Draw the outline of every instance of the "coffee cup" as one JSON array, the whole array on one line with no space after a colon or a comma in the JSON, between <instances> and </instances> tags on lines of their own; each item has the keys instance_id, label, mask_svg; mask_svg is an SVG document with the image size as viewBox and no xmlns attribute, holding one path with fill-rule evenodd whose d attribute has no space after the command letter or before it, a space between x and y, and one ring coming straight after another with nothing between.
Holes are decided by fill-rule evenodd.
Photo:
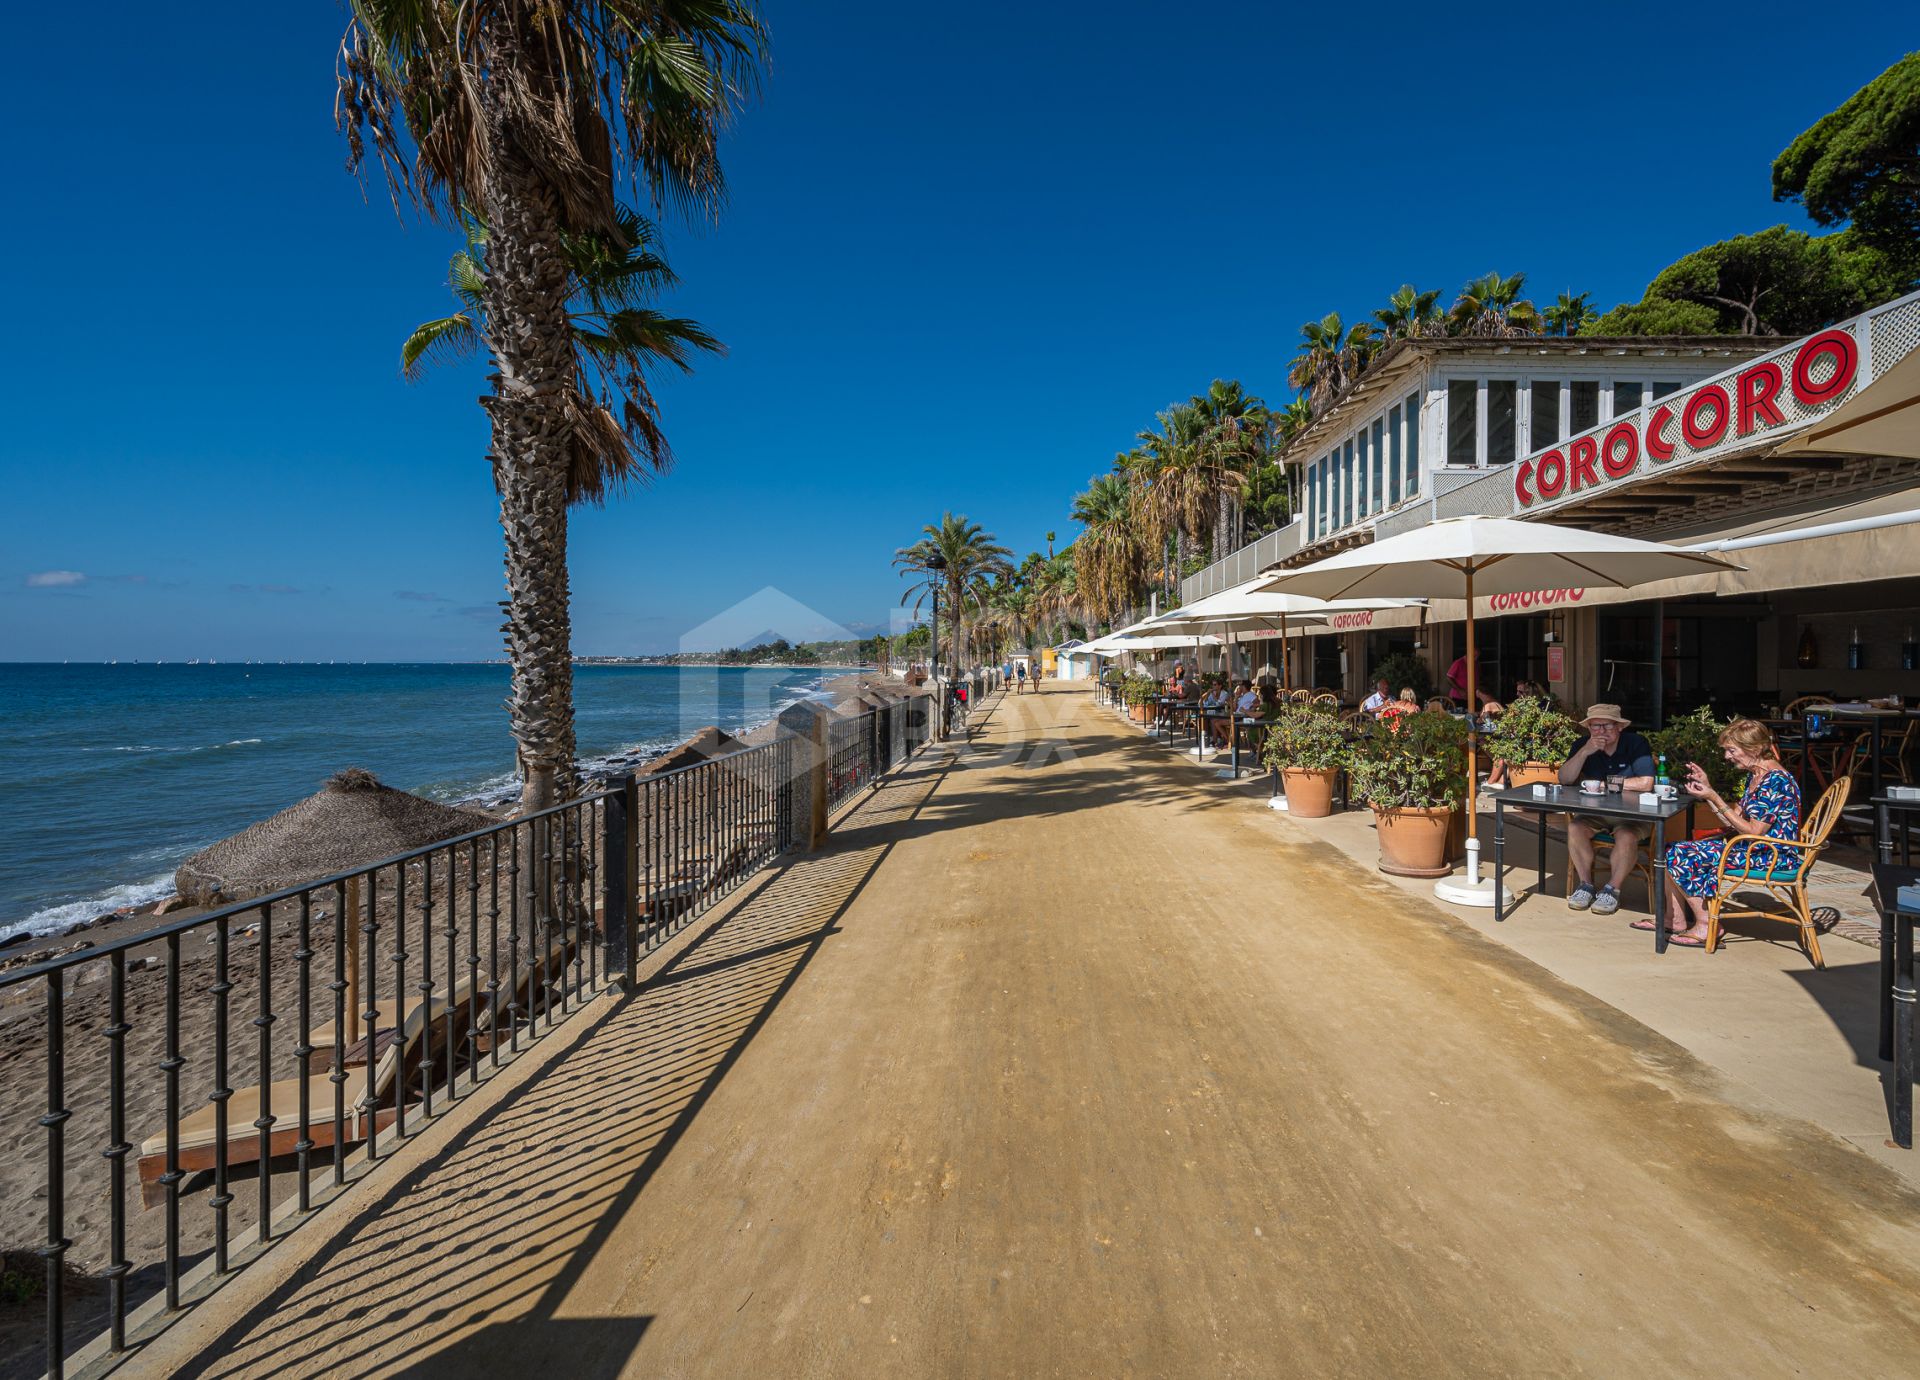
<instances>
[{"instance_id":1,"label":"coffee cup","mask_svg":"<svg viewBox=\"0 0 1920 1380\"><path fill-rule=\"evenodd\" d=\"M1580 784L1580 790L1583 794L1596 795L1605 794L1605 783L1600 780L1582 780Z\"/></svg>"},{"instance_id":2,"label":"coffee cup","mask_svg":"<svg viewBox=\"0 0 1920 1380\"><path fill-rule=\"evenodd\" d=\"M1656 785L1656 792L1662 800L1669 801L1677 800L1678 789L1673 783L1669 782Z\"/></svg>"}]
</instances>

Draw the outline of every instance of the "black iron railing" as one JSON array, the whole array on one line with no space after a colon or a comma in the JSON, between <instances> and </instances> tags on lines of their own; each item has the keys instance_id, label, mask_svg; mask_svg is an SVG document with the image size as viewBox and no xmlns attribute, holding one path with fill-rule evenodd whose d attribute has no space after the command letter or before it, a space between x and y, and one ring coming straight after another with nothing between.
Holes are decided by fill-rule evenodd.
<instances>
[{"instance_id":1,"label":"black iron railing","mask_svg":"<svg viewBox=\"0 0 1920 1380\"><path fill-rule=\"evenodd\" d=\"M588 998L634 975L636 962L796 842L796 801L811 769L806 740L784 735L772 743L650 775L435 845L0 974L0 1016L22 1009L43 1019L45 1114L5 1128L15 1174L37 1155L45 1170L46 1371L61 1378L83 1344L88 1374L110 1369L359 1178ZM830 723L828 787L836 805L909 760L930 740L930 704L919 697ZM76 1296L68 1258L77 1254L106 1284ZM104 1040L104 1059L69 1058L86 1040Z\"/></svg>"}]
</instances>

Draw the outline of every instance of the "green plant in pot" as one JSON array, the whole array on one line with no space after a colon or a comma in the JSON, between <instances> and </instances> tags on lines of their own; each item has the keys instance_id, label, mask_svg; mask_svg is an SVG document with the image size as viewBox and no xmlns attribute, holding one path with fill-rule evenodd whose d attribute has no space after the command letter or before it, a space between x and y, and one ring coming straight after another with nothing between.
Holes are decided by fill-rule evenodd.
<instances>
[{"instance_id":1,"label":"green plant in pot","mask_svg":"<svg viewBox=\"0 0 1920 1380\"><path fill-rule=\"evenodd\" d=\"M1389 695L1396 696L1402 688L1412 688L1417 701L1423 704L1433 694L1432 676L1427 664L1419 655L1403 651L1389 654L1376 663L1369 677L1369 684L1376 680L1385 679L1388 683Z\"/></svg>"},{"instance_id":2,"label":"green plant in pot","mask_svg":"<svg viewBox=\"0 0 1920 1380\"><path fill-rule=\"evenodd\" d=\"M1508 762L1508 784L1518 787L1539 783L1558 783L1558 771L1581 736L1580 726L1548 700L1526 695L1514 701L1495 719L1493 728L1483 735L1482 748L1488 756Z\"/></svg>"},{"instance_id":3,"label":"green plant in pot","mask_svg":"<svg viewBox=\"0 0 1920 1380\"><path fill-rule=\"evenodd\" d=\"M1138 722L1146 722L1151 716L1152 703L1159 693L1159 687L1151 677L1137 672L1128 676L1123 685L1123 695L1129 708L1131 718Z\"/></svg>"},{"instance_id":4,"label":"green plant in pot","mask_svg":"<svg viewBox=\"0 0 1920 1380\"><path fill-rule=\"evenodd\" d=\"M1422 712L1374 725L1355 750L1349 776L1355 793L1366 798L1374 812L1381 870L1398 876L1439 877L1449 873L1449 838L1454 815L1466 796L1467 730L1465 723L1447 714Z\"/></svg>"},{"instance_id":5,"label":"green plant in pot","mask_svg":"<svg viewBox=\"0 0 1920 1380\"><path fill-rule=\"evenodd\" d=\"M1290 813L1300 818L1322 818L1331 814L1333 782L1338 771L1349 764L1352 749L1346 732L1335 714L1303 704L1290 704L1282 707L1272 721L1263 752L1265 764L1280 769Z\"/></svg>"},{"instance_id":6,"label":"green plant in pot","mask_svg":"<svg viewBox=\"0 0 1920 1380\"><path fill-rule=\"evenodd\" d=\"M1727 761L1718 740L1728 723L1714 717L1709 706L1702 705L1690 714L1671 719L1666 727L1646 735L1656 754L1664 755L1671 778L1677 782L1684 780L1686 765L1696 762L1704 768L1715 789L1728 799L1737 800L1745 785L1745 774Z\"/></svg>"}]
</instances>

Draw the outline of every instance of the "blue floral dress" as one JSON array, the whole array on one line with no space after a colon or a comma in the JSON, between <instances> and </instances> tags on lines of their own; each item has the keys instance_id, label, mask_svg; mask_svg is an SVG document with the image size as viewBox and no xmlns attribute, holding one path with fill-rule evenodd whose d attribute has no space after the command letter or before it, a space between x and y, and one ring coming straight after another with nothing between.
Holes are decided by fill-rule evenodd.
<instances>
[{"instance_id":1,"label":"blue floral dress","mask_svg":"<svg viewBox=\"0 0 1920 1380\"><path fill-rule=\"evenodd\" d=\"M1764 833L1769 838L1786 839L1797 837L1800 828L1801 798L1797 780L1788 772L1776 771L1750 783L1739 804L1739 813L1753 821L1764 822ZM1689 897L1705 900L1713 895L1721 858L1729 844L1724 838L1673 844L1667 851L1667 870L1680 890ZM1781 848L1774 860L1765 849L1760 852L1758 862L1771 862L1777 870L1797 867L1801 858L1796 848ZM1730 864L1743 868L1749 844L1738 845Z\"/></svg>"}]
</instances>

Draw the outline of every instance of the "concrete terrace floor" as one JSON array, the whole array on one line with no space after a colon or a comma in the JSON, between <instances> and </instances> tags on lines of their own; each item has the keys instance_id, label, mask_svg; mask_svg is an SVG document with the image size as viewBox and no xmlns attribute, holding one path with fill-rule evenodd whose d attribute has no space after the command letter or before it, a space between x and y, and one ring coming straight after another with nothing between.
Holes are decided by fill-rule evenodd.
<instances>
[{"instance_id":1,"label":"concrete terrace floor","mask_svg":"<svg viewBox=\"0 0 1920 1380\"><path fill-rule=\"evenodd\" d=\"M987 704L977 751L929 760L852 811L828 849L766 874L665 957L639 994L598 1005L448 1119L445 1148L369 1183L330 1232L317 1222L159 1341L133 1370L187 1376L957 1376L1907 1373L1920 1349L1920 1195L1871 1158L1810 1122L1724 1095L1723 1077L1676 1044L1258 808L1264 786L1214 783L1063 686Z\"/></svg>"}]
</instances>

